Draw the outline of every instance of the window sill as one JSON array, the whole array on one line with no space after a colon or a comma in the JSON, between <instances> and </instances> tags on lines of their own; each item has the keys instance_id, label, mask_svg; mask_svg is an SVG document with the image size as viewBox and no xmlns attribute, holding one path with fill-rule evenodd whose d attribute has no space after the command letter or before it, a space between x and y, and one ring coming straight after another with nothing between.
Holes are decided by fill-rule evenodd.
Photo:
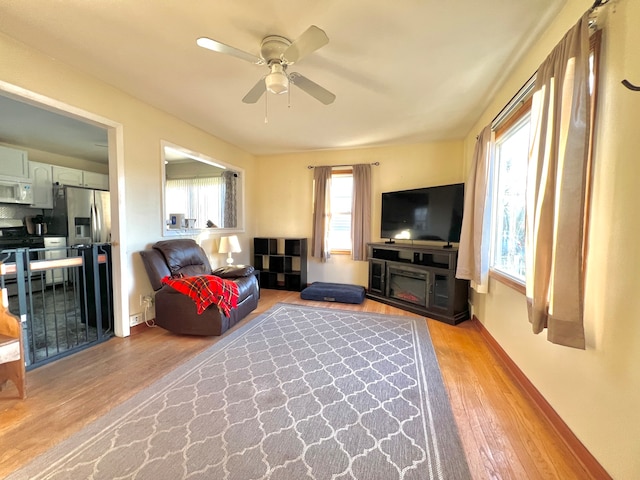
<instances>
[{"instance_id":1,"label":"window sill","mask_svg":"<svg viewBox=\"0 0 640 480\"><path fill-rule=\"evenodd\" d=\"M525 295L526 295L526 287L524 283L520 280L493 269L490 269L489 274L490 278L491 278Z\"/></svg>"},{"instance_id":2,"label":"window sill","mask_svg":"<svg viewBox=\"0 0 640 480\"><path fill-rule=\"evenodd\" d=\"M349 250L331 250L330 253L332 255L351 255L352 252Z\"/></svg>"}]
</instances>

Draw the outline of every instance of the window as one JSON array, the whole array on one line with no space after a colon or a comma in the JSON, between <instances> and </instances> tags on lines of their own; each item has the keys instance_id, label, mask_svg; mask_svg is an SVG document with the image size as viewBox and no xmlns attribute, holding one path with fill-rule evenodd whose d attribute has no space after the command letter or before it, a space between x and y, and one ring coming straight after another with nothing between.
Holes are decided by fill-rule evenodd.
<instances>
[{"instance_id":1,"label":"window","mask_svg":"<svg viewBox=\"0 0 640 480\"><path fill-rule=\"evenodd\" d=\"M243 171L237 167L217 161L202 154L162 141L162 163L164 180L163 187L163 236L179 235L183 227L193 230L216 228L242 230L244 213L243 196ZM171 225L170 220L172 215L178 215L190 220L182 225Z\"/></svg>"},{"instance_id":2,"label":"window","mask_svg":"<svg viewBox=\"0 0 640 480\"><path fill-rule=\"evenodd\" d=\"M350 254L352 249L351 229L353 186L353 174L351 170L332 171L331 179L330 200L330 217L328 237L328 243L330 252L334 254Z\"/></svg>"},{"instance_id":3,"label":"window","mask_svg":"<svg viewBox=\"0 0 640 480\"><path fill-rule=\"evenodd\" d=\"M167 213L184 212L186 218L192 218L197 220L201 229L206 225L206 221L210 221L215 225L219 227L224 225L223 206L224 200L225 184L222 177L208 177L204 178L167 179L165 189Z\"/></svg>"},{"instance_id":4,"label":"window","mask_svg":"<svg viewBox=\"0 0 640 480\"><path fill-rule=\"evenodd\" d=\"M493 196L491 254L490 267L493 275L518 289L523 288L525 280L525 201L529 147L531 101L525 90L530 88L526 85L521 92L517 106L507 112L507 119L496 128L491 191ZM591 38L590 72L591 116L591 134L593 143L593 134L597 88L597 75L601 34L599 30Z\"/></svg>"},{"instance_id":5,"label":"window","mask_svg":"<svg viewBox=\"0 0 640 480\"><path fill-rule=\"evenodd\" d=\"M527 102L512 118L505 127L496 132L496 137L494 155L494 195L492 257L492 268L519 281L524 282L525 274L525 192L528 159L530 124L530 111L531 103Z\"/></svg>"}]
</instances>

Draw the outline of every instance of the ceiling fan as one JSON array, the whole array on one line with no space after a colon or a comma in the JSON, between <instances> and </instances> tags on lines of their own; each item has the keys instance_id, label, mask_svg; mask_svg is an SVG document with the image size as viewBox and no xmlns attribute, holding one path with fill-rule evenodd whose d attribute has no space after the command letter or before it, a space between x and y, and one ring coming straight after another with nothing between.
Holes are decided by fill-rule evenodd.
<instances>
[{"instance_id":1,"label":"ceiling fan","mask_svg":"<svg viewBox=\"0 0 640 480\"><path fill-rule=\"evenodd\" d=\"M287 72L287 68L328 43L329 39L324 31L316 26L312 25L293 42L284 37L275 35L269 35L262 40L259 57L209 38L203 37L197 39L197 45L210 50L233 56L258 65L267 65L270 71L267 75L261 78L245 96L242 101L249 104L256 103L265 91L277 94L288 93L291 83L326 105L331 104L336 98L334 94L297 72Z\"/></svg>"}]
</instances>

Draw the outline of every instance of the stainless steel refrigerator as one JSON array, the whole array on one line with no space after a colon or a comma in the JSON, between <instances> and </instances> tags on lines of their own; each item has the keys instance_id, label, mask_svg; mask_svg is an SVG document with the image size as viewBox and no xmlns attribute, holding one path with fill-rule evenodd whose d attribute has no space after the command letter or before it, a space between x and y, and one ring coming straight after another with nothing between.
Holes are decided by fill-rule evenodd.
<instances>
[{"instance_id":1,"label":"stainless steel refrigerator","mask_svg":"<svg viewBox=\"0 0 640 480\"><path fill-rule=\"evenodd\" d=\"M50 225L49 233L67 236L67 246L90 245L97 243L111 243L111 226L110 193L106 191L96 190L67 186L55 187L54 194L54 203Z\"/></svg>"},{"instance_id":2,"label":"stainless steel refrigerator","mask_svg":"<svg viewBox=\"0 0 640 480\"><path fill-rule=\"evenodd\" d=\"M68 186L55 186L54 191L54 203L48 233L67 237L68 256L83 257L84 274L77 268L69 269L68 280L78 286L81 310L81 321L98 328L104 333L113 331L112 277L111 272L111 217L109 192ZM97 249L98 253L107 255L108 261L98 265L98 271L94 272L93 253L95 244L101 244ZM100 296L96 299L95 290L95 282L96 276L99 283Z\"/></svg>"}]
</instances>

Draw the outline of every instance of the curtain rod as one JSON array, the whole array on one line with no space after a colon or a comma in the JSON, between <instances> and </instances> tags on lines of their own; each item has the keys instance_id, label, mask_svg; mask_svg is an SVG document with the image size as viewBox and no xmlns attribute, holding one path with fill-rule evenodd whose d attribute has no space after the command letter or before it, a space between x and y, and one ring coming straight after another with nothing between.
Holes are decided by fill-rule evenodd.
<instances>
[{"instance_id":1,"label":"curtain rod","mask_svg":"<svg viewBox=\"0 0 640 480\"><path fill-rule=\"evenodd\" d=\"M505 117L509 115L514 107L526 97L531 90L533 88L537 71L532 74L532 75L525 83L498 113L491 122L492 128L494 128L505 119ZM607 4L610 0L595 0L593 4L588 11L592 12L601 7ZM476 135L476 141L480 136Z\"/></svg>"},{"instance_id":2,"label":"curtain rod","mask_svg":"<svg viewBox=\"0 0 640 480\"><path fill-rule=\"evenodd\" d=\"M593 4L589 10L589 12L592 12L599 7L604 5L604 4L608 3L609 0L595 0Z\"/></svg>"},{"instance_id":3,"label":"curtain rod","mask_svg":"<svg viewBox=\"0 0 640 480\"><path fill-rule=\"evenodd\" d=\"M350 167L354 165L355 164L343 164L339 165L327 165L325 166L333 168L340 167ZM379 166L380 164L380 162L373 162L369 164L373 166ZM307 168L309 169L313 169L317 166L310 165L308 165ZM321 167L319 166L321 165L318 166L317 167Z\"/></svg>"},{"instance_id":4,"label":"curtain rod","mask_svg":"<svg viewBox=\"0 0 640 480\"><path fill-rule=\"evenodd\" d=\"M510 114L513 108L525 98L533 88L535 83L536 71L530 77L523 85L513 96L507 103L498 113L491 122L492 128L494 128L505 119L504 117Z\"/></svg>"},{"instance_id":5,"label":"curtain rod","mask_svg":"<svg viewBox=\"0 0 640 480\"><path fill-rule=\"evenodd\" d=\"M503 107L493 119L490 124L493 129L508 116L509 116L515 106L523 100L533 88L537 71L531 76ZM476 135L476 140L479 140L479 135Z\"/></svg>"},{"instance_id":6,"label":"curtain rod","mask_svg":"<svg viewBox=\"0 0 640 480\"><path fill-rule=\"evenodd\" d=\"M587 12L589 16L589 29L596 31L597 26L597 19L598 15L594 13L601 7L606 6L611 0L595 0L593 4Z\"/></svg>"},{"instance_id":7,"label":"curtain rod","mask_svg":"<svg viewBox=\"0 0 640 480\"><path fill-rule=\"evenodd\" d=\"M504 120L504 116L508 115L513 107L521 101L523 97L526 97L529 92L533 87L537 71L532 74L532 75L521 88L499 112L493 119L491 123L492 127L494 127L502 121ZM611 0L595 0L592 6L590 7L589 12L593 12L598 8L607 4Z\"/></svg>"}]
</instances>

